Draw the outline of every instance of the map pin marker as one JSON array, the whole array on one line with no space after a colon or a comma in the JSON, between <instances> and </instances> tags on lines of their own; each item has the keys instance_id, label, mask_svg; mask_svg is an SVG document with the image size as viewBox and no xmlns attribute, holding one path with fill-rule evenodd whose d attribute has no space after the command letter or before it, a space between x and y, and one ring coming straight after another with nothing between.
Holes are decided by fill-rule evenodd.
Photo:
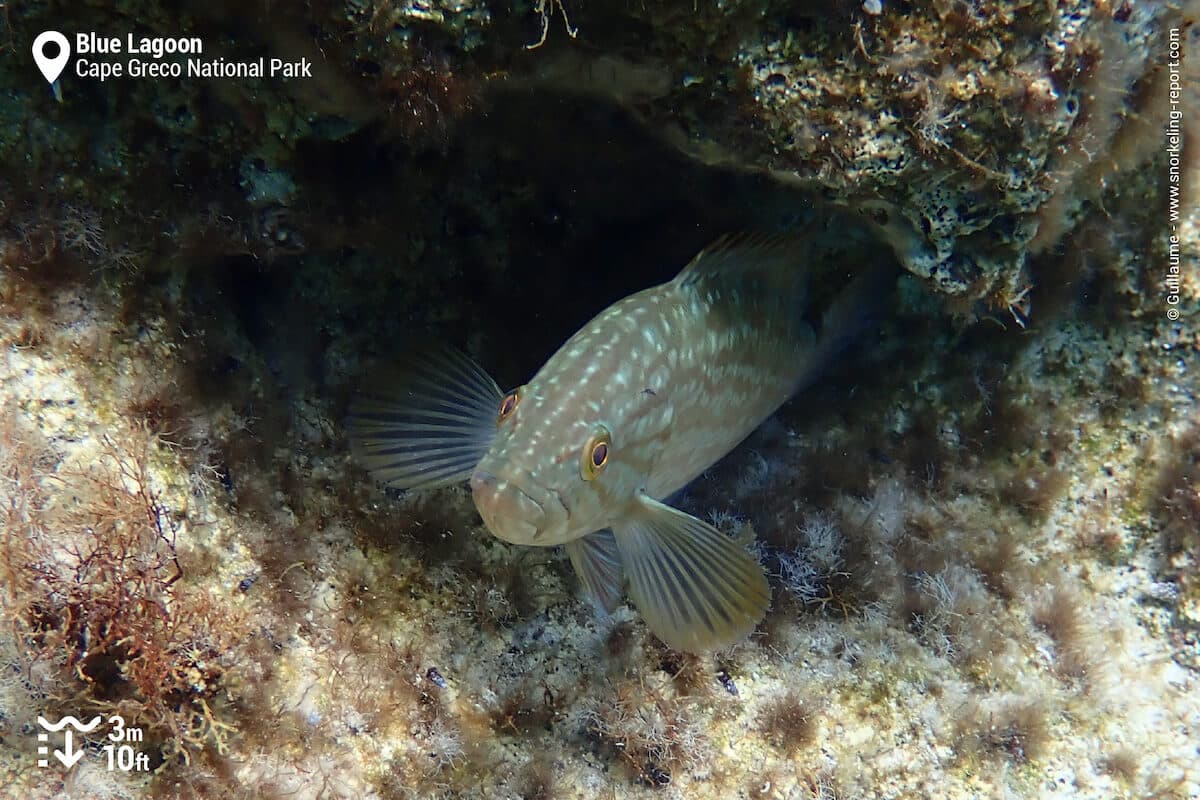
<instances>
[{"instance_id":1,"label":"map pin marker","mask_svg":"<svg viewBox=\"0 0 1200 800\"><path fill-rule=\"evenodd\" d=\"M53 85L65 67L70 57L70 48L68 40L61 32L52 31L45 31L37 36L33 43L32 50L36 64L47 81ZM58 54L49 58L45 53L45 48L48 43L55 43L58 47Z\"/></svg>"}]
</instances>

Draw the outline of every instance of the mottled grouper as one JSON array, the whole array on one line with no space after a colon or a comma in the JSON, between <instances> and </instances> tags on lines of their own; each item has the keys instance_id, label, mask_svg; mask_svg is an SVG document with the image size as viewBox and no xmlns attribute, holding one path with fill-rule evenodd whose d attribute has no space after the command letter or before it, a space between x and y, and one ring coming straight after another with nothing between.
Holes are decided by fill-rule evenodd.
<instances>
[{"instance_id":1,"label":"mottled grouper","mask_svg":"<svg viewBox=\"0 0 1200 800\"><path fill-rule=\"evenodd\" d=\"M503 541L532 546L564 546L591 599L611 612L625 589L652 631L672 648L698 653L727 646L752 631L770 604L770 591L760 565L742 546L707 523L662 502L735 447L806 382L854 328L852 302L840 299L825 316L820 338L806 319L806 271L786 238L723 238L696 256L673 280L626 297L597 315L565 343L526 384L504 394L483 370L457 351L441 347L408 354L389 388L366 391L352 406L349 425L354 451L377 480L396 488L429 489L469 480L475 504L488 529Z\"/></svg>"}]
</instances>

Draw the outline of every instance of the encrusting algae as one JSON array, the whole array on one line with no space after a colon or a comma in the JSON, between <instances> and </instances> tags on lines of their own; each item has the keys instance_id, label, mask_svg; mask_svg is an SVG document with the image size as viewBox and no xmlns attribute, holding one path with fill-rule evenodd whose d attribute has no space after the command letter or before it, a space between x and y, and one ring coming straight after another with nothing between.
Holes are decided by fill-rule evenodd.
<instances>
[{"instance_id":1,"label":"encrusting algae","mask_svg":"<svg viewBox=\"0 0 1200 800\"><path fill-rule=\"evenodd\" d=\"M698 653L725 647L750 633L770 606L770 592L760 564L738 543L709 524L662 502L729 452L810 379L861 325L861 282L845 291L816 330L805 319L807 283L792 242L780 238L727 236L701 252L673 280L626 297L599 314L569 339L526 384L504 395L485 372L462 355L440 347L410 355L394 377L396 389L366 392L351 411L350 433L362 461L379 481L399 489L431 489L470 480L475 505L490 531L503 541L534 546L564 546L592 601L610 612L618 605L623 585L653 632L673 648Z\"/></svg>"},{"instance_id":2,"label":"encrusting algae","mask_svg":"<svg viewBox=\"0 0 1200 800\"><path fill-rule=\"evenodd\" d=\"M681 3L566 4L576 41L558 27L532 52L543 18L529 3L344 1L277 14L278 3L190 4L7 4L0 236L0 596L0 796L30 798L529 800L916 798L1200 799L1200 549L1200 222L1197 165L1167 147L1196 123L1170 116L1173 87L1196 88L1196 3L907 4ZM548 405L540 377L506 400L493 382L478 378L482 447L450 452L424 474L461 472L461 484L436 491L376 492L338 424L358 390L395 391L372 367L413 348L404 331L429 331L485 364L505 390L523 383L600 308L666 280L724 229L789 230L792 279L809 281L789 320L809 319L815 348L844 316L819 320L855 266L897 262L880 325L808 387L678 493L645 495L706 522L753 553L771 589L771 606L752 633L714 655L672 650L640 621L619 536L636 525L634 495L608 501L636 454L647 482L666 478L608 403L677 402L683 380L647 399L630 349L578 361L559 383L602 406ZM314 75L306 80L89 80L68 68L51 88L33 61L33 39L44 31L203 37L206 57L308 59ZM576 601L576 572L553 547L513 547L483 531L468 481L478 469L505 537L578 533L565 549L611 557L589 589L609 618ZM433 390L453 411L464 402L439 375L468 369L458 356L405 353L405 399ZM75 738L76 765L55 758L66 742L37 721L119 715L142 739L112 742L110 724ZM602 506L591 531L557 527L499 491L500 481L516 483L545 509ZM752 425L726 408L700 418L703 427ZM112 769L113 750L150 760L147 769ZM689 387L725 397L741 376ZM1164 199L1179 187L1182 215L1168 218ZM654 556L672 554L644 524ZM677 407L672 435L691 434Z\"/></svg>"}]
</instances>

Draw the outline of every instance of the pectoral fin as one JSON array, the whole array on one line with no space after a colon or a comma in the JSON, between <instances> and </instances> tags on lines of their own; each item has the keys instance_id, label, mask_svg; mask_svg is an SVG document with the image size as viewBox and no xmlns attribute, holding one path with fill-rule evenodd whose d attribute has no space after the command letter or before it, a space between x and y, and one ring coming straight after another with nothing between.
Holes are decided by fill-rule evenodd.
<instances>
[{"instance_id":1,"label":"pectoral fin","mask_svg":"<svg viewBox=\"0 0 1200 800\"><path fill-rule=\"evenodd\" d=\"M565 547L575 571L579 576L585 593L594 604L609 614L620 604L622 570L621 561L612 530L602 530L567 543Z\"/></svg>"},{"instance_id":2,"label":"pectoral fin","mask_svg":"<svg viewBox=\"0 0 1200 800\"><path fill-rule=\"evenodd\" d=\"M724 648L751 632L770 605L770 591L760 565L745 549L709 524L645 496L622 525L614 526L615 541L628 579L630 596L652 631L672 648L696 653Z\"/></svg>"},{"instance_id":3,"label":"pectoral fin","mask_svg":"<svg viewBox=\"0 0 1200 800\"><path fill-rule=\"evenodd\" d=\"M369 376L351 408L348 425L353 453L377 481L399 489L432 489L466 481L496 435L496 417L502 394L493 380L468 357L446 345L429 345L409 350L387 374Z\"/></svg>"}]
</instances>

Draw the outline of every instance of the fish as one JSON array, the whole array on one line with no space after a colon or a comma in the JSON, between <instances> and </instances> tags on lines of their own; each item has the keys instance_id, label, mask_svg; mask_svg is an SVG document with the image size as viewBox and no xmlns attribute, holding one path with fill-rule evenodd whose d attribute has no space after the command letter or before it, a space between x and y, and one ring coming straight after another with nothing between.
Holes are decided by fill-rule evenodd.
<instances>
[{"instance_id":1,"label":"fish","mask_svg":"<svg viewBox=\"0 0 1200 800\"><path fill-rule=\"evenodd\" d=\"M859 290L845 292L816 323L809 321L809 277L796 242L787 237L750 234L722 237L696 255L672 280L630 295L603 310L570 337L525 384L506 392L473 360L445 344L415 348L399 357L390 377L370 380L352 403L347 423L352 452L377 482L396 489L427 490L468 482L479 515L492 535L512 544L545 547L563 546L585 592L600 610L614 612L626 592L651 631L672 649L700 654L725 648L749 635L769 610L772 595L763 568L746 547L708 523L665 502L728 453L816 375L863 326L853 323Z\"/></svg>"}]
</instances>

